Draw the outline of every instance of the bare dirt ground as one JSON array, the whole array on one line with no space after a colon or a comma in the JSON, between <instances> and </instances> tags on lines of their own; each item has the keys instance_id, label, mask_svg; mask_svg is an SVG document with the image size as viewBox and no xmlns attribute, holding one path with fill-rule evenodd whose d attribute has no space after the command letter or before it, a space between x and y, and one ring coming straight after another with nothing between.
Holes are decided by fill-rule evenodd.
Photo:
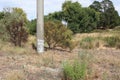
<instances>
[{"instance_id":1,"label":"bare dirt ground","mask_svg":"<svg viewBox=\"0 0 120 80\"><path fill-rule=\"evenodd\" d=\"M89 72L90 74L88 78L85 79L88 80L120 80L120 49L108 48L102 47L100 46L97 50L97 48L89 50L83 50L78 47L71 52L55 50L49 50L47 51L43 54L38 55L31 47L31 43L34 42L34 38L30 37L29 41L27 44L27 46L22 47L24 48L15 47L8 42L0 42L0 80L62 80L63 75L62 74L62 66L64 61L68 61L70 62L78 58L78 53L85 51L86 51L92 55L90 59L93 62L89 63L90 65L91 71ZM74 40L78 41L78 45L79 45L79 41L83 38L87 36L91 36L95 37L97 36L101 37L108 36L112 36L109 33L104 35L104 33L93 33L89 34L76 34ZM118 34L117 32L116 34Z\"/></svg>"},{"instance_id":2,"label":"bare dirt ground","mask_svg":"<svg viewBox=\"0 0 120 80\"><path fill-rule=\"evenodd\" d=\"M68 60L70 61L76 58L77 57L79 52L83 50L75 49L72 53L61 51L55 51L50 50L45 52L45 53L40 55L36 54L14 54L6 53L2 51L0 51L0 80L63 80L61 79L62 73L61 75L62 69L61 71L62 66L62 62L66 60ZM91 74L92 74L92 80L120 80L120 50L112 49L96 49L94 50L89 50L88 52L92 53L94 58L92 64L92 70ZM87 80L91 80L91 79L87 79Z\"/></svg>"}]
</instances>

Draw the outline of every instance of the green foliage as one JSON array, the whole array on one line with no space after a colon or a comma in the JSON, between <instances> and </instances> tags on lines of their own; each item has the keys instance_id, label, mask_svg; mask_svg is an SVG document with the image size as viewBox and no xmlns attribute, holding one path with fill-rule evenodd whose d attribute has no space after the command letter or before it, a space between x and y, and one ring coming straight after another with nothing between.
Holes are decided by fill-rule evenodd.
<instances>
[{"instance_id":1,"label":"green foliage","mask_svg":"<svg viewBox=\"0 0 120 80\"><path fill-rule=\"evenodd\" d=\"M101 12L102 7L100 2L98 1L94 1L89 7L95 10L96 11Z\"/></svg>"},{"instance_id":2,"label":"green foliage","mask_svg":"<svg viewBox=\"0 0 120 80\"><path fill-rule=\"evenodd\" d=\"M60 46L58 47L62 47L65 48L70 46L70 44L72 37L72 32L59 22L57 21L55 22L51 21L47 21L49 22L45 22L45 26L44 31L45 29L45 35L44 33L45 37L45 40L47 43L49 47L50 48L54 48Z\"/></svg>"},{"instance_id":3,"label":"green foliage","mask_svg":"<svg viewBox=\"0 0 120 80\"><path fill-rule=\"evenodd\" d=\"M6 32L9 37L9 40L16 46L21 46L22 44L22 42L26 42L28 37L28 35L25 25L26 27L27 20L26 15L22 9L20 8L7 8L5 9L4 10L5 16L4 17L2 21L4 21L2 23L3 27L5 27Z\"/></svg>"},{"instance_id":4,"label":"green foliage","mask_svg":"<svg viewBox=\"0 0 120 80\"><path fill-rule=\"evenodd\" d=\"M84 80L85 78L87 66L85 62L81 62L81 63L77 60L75 60L73 64L71 64L67 62L63 64L64 78L64 80Z\"/></svg>"},{"instance_id":5,"label":"green foliage","mask_svg":"<svg viewBox=\"0 0 120 80\"><path fill-rule=\"evenodd\" d=\"M50 20L56 20L61 21L62 19L62 17L63 15L61 11L57 12L51 13L46 17Z\"/></svg>"},{"instance_id":6,"label":"green foliage","mask_svg":"<svg viewBox=\"0 0 120 80\"><path fill-rule=\"evenodd\" d=\"M66 26L72 31L74 32L72 33L78 33L87 32L87 33L92 31L96 29L109 29L114 28L114 27L119 25L120 23L120 19L118 13L115 9L113 4L112 1L108 0L102 0L101 2L97 1L94 1L90 6L85 8L81 7L81 4L77 2L67 1L64 2L62 6L62 11L51 13L49 15L45 16L45 21L52 20L52 21L56 20L60 21L64 20L63 21L67 22L68 25Z\"/></svg>"},{"instance_id":7,"label":"green foliage","mask_svg":"<svg viewBox=\"0 0 120 80\"><path fill-rule=\"evenodd\" d=\"M63 19L68 22L71 21L71 22L75 20L76 21L77 20L79 15L81 11L80 12L81 8L81 5L77 2L72 3L71 1L66 1L68 2L63 3L62 8L63 15ZM73 17L73 15L74 15L74 16Z\"/></svg>"},{"instance_id":8,"label":"green foliage","mask_svg":"<svg viewBox=\"0 0 120 80\"><path fill-rule=\"evenodd\" d=\"M46 16L44 16L44 22L53 21L61 21L62 17L61 14L62 16L61 12L55 12L53 13L52 13ZM34 19L30 21L29 21L27 25L28 29L29 29L29 33L32 35L35 35L36 33L36 29L37 23L36 25L37 21L38 20Z\"/></svg>"},{"instance_id":9,"label":"green foliage","mask_svg":"<svg viewBox=\"0 0 120 80\"><path fill-rule=\"evenodd\" d=\"M65 20L63 21L67 22L68 26L68 28L74 32L74 33L85 32L89 32L96 28L97 23L96 23L98 20L98 14L95 12L96 11L89 8L88 9L86 8L82 8L80 4L78 2L74 2L68 1L64 3L63 3L62 7L62 11L52 13L47 16L45 16L45 21L52 20L52 21L56 20L60 21Z\"/></svg>"},{"instance_id":10,"label":"green foliage","mask_svg":"<svg viewBox=\"0 0 120 80\"><path fill-rule=\"evenodd\" d=\"M91 64L92 58L91 60L92 56L90 54L85 51L83 51L78 54L78 59L74 60L72 63L68 62L68 61L63 63L63 69L64 79L62 80L85 80L89 71L89 66L90 68L89 64Z\"/></svg>"},{"instance_id":11,"label":"green foliage","mask_svg":"<svg viewBox=\"0 0 120 80\"><path fill-rule=\"evenodd\" d=\"M3 19L4 15L4 12L0 12L0 20Z\"/></svg>"},{"instance_id":12,"label":"green foliage","mask_svg":"<svg viewBox=\"0 0 120 80\"><path fill-rule=\"evenodd\" d=\"M90 49L97 48L99 47L99 43L96 38L92 37L87 37L83 38L80 42L80 48L86 49Z\"/></svg>"},{"instance_id":13,"label":"green foliage","mask_svg":"<svg viewBox=\"0 0 120 80\"><path fill-rule=\"evenodd\" d=\"M29 32L30 34L35 35L36 33L36 25L37 27L36 22L37 24L36 19L33 19L35 20L31 20L30 23L29 21L27 26L29 30Z\"/></svg>"},{"instance_id":14,"label":"green foliage","mask_svg":"<svg viewBox=\"0 0 120 80\"><path fill-rule=\"evenodd\" d=\"M107 44L106 45L106 46L111 47L116 47L118 44L118 48L119 47L118 43L120 43L120 38L117 36L112 36L110 37L105 37L104 40Z\"/></svg>"},{"instance_id":15,"label":"green foliage","mask_svg":"<svg viewBox=\"0 0 120 80\"><path fill-rule=\"evenodd\" d=\"M0 22L0 36L1 38L0 39L4 41L7 41L9 37L9 35L7 33L6 28L3 23L3 19L1 19Z\"/></svg>"},{"instance_id":16,"label":"green foliage","mask_svg":"<svg viewBox=\"0 0 120 80\"><path fill-rule=\"evenodd\" d=\"M78 2L71 3L73 2L69 1L67 2L66 2L62 5L63 17L66 22L68 22L68 26L70 30L71 29L74 33L76 33L80 32L80 27L79 29L80 26L78 22L82 19L78 19L83 16L79 14L83 13L82 12L81 9L82 11L81 6ZM74 16L73 17L73 15L74 15Z\"/></svg>"},{"instance_id":17,"label":"green foliage","mask_svg":"<svg viewBox=\"0 0 120 80\"><path fill-rule=\"evenodd\" d=\"M99 20L99 12L98 14L95 10L88 8L83 8L84 12L84 16L82 20L80 22L80 28L81 32L90 32L94 30L95 28L96 30L97 23Z\"/></svg>"},{"instance_id":18,"label":"green foliage","mask_svg":"<svg viewBox=\"0 0 120 80\"><path fill-rule=\"evenodd\" d=\"M69 1L65 1L62 6L62 11L51 13L49 15L45 16L45 21L52 20L52 21L56 20L60 21L64 20L63 21L67 22L68 25L67 26L69 29L73 31L73 33L78 33L87 32L87 33L92 31L96 29L111 29L115 27L116 26L120 25L120 18L117 11L116 11L112 2L113 1L107 0L102 0L101 2L97 1L94 1L89 7L83 8L80 3L76 2Z\"/></svg>"},{"instance_id":19,"label":"green foliage","mask_svg":"<svg viewBox=\"0 0 120 80\"><path fill-rule=\"evenodd\" d=\"M96 28L97 22L99 20L99 16L98 15L95 11L95 10L88 8L82 8L80 4L78 2L74 2L68 1L69 2L65 2L62 7L62 9L63 17L62 17L67 23L68 21L68 26L74 33L85 32L90 32L94 29Z\"/></svg>"},{"instance_id":20,"label":"green foliage","mask_svg":"<svg viewBox=\"0 0 120 80\"><path fill-rule=\"evenodd\" d=\"M45 34L45 42L47 42L49 48L53 48L59 46L59 47L68 48L71 50L75 47L75 43L72 41L71 40L72 36L72 32L63 25L61 23L59 20L51 19L50 20L49 16L46 16L44 17L45 21L45 28L44 26ZM27 26L28 26L29 30L29 32L30 34L35 35L36 31L36 19L33 19L35 20L30 21Z\"/></svg>"},{"instance_id":21,"label":"green foliage","mask_svg":"<svg viewBox=\"0 0 120 80\"><path fill-rule=\"evenodd\" d=\"M3 13L5 12L0 12L0 34L1 40L5 40L3 41L7 40L8 36L6 33L6 30L4 25L3 24L3 19L5 14Z\"/></svg>"},{"instance_id":22,"label":"green foliage","mask_svg":"<svg viewBox=\"0 0 120 80\"><path fill-rule=\"evenodd\" d=\"M97 1L95 1L90 5L90 9L91 8L100 13L100 20L97 25L98 28L104 28L105 29L110 28L114 28L114 27L119 25L120 21L119 22L119 17L118 13L115 9L113 4L112 1L108 0L102 0L101 2Z\"/></svg>"}]
</instances>

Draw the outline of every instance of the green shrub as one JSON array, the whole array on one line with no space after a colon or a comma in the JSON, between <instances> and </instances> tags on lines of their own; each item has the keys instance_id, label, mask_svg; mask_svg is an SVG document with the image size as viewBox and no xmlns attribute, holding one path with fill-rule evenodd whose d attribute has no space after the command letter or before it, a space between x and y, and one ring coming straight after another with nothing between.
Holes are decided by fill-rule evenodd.
<instances>
[{"instance_id":1,"label":"green shrub","mask_svg":"<svg viewBox=\"0 0 120 80\"><path fill-rule=\"evenodd\" d=\"M81 63L77 60L75 60L73 64L71 64L68 62L64 63L63 69L64 73L64 80L81 80L85 79L86 72L87 68L87 66L85 62L81 62Z\"/></svg>"},{"instance_id":2,"label":"green shrub","mask_svg":"<svg viewBox=\"0 0 120 80\"><path fill-rule=\"evenodd\" d=\"M113 36L109 37L105 37L104 40L106 43L106 45L104 46L111 47L116 47L116 45L120 42L120 38L117 36Z\"/></svg>"},{"instance_id":3,"label":"green shrub","mask_svg":"<svg viewBox=\"0 0 120 80\"><path fill-rule=\"evenodd\" d=\"M88 74L89 74L90 71L88 70L90 70L89 66L90 68L89 64L91 64L93 58L94 57L90 55L92 54L85 52L87 51L81 51L80 53L79 51L78 58L79 59L74 60L73 63L68 62L64 62L63 66L63 70L64 78L63 80L85 80L86 79Z\"/></svg>"},{"instance_id":4,"label":"green shrub","mask_svg":"<svg viewBox=\"0 0 120 80\"><path fill-rule=\"evenodd\" d=\"M69 48L71 45L72 33L73 32L68 29L68 28L61 24L61 22L57 22L56 20L56 22L52 21L49 21L45 22L45 29L44 27L45 31L45 40L49 47L50 48L60 47L65 48Z\"/></svg>"},{"instance_id":5,"label":"green shrub","mask_svg":"<svg viewBox=\"0 0 120 80\"><path fill-rule=\"evenodd\" d=\"M0 39L3 41L8 41L9 39L9 34L7 32L6 28L3 23L4 23L4 20L2 18L0 21Z\"/></svg>"},{"instance_id":6,"label":"green shrub","mask_svg":"<svg viewBox=\"0 0 120 80\"><path fill-rule=\"evenodd\" d=\"M1 20L0 23L0 39L3 41L8 41L9 39L9 34L7 34L5 26L2 26L1 24Z\"/></svg>"},{"instance_id":7,"label":"green shrub","mask_svg":"<svg viewBox=\"0 0 120 80\"><path fill-rule=\"evenodd\" d=\"M15 45L16 46L22 46L22 42L23 43L27 42L28 37L28 33L26 27L25 26L27 22L26 13L24 13L24 11L20 8L8 8L4 9L5 14L4 17L2 21L2 25L4 28L6 32L2 34L5 34L3 35L7 34L7 37L9 37L9 41ZM6 37L6 36L3 36L5 37Z\"/></svg>"},{"instance_id":8,"label":"green shrub","mask_svg":"<svg viewBox=\"0 0 120 80\"><path fill-rule=\"evenodd\" d=\"M85 37L87 38L83 38L80 43L80 47L84 49L89 49L93 48L93 47L92 43L93 39L92 37Z\"/></svg>"},{"instance_id":9,"label":"green shrub","mask_svg":"<svg viewBox=\"0 0 120 80\"><path fill-rule=\"evenodd\" d=\"M87 49L92 49L98 47L99 47L99 43L96 38L92 37L87 37L83 38L80 42L80 48Z\"/></svg>"}]
</instances>

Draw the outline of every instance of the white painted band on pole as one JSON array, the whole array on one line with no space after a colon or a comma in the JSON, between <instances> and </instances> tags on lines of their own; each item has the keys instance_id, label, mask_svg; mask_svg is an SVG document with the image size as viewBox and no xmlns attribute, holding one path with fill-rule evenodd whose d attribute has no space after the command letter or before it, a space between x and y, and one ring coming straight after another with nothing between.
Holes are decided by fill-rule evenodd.
<instances>
[{"instance_id":1,"label":"white painted band on pole","mask_svg":"<svg viewBox=\"0 0 120 80\"><path fill-rule=\"evenodd\" d=\"M44 40L37 39L37 44L38 48L37 49L39 50L36 50L40 53L44 51Z\"/></svg>"}]
</instances>

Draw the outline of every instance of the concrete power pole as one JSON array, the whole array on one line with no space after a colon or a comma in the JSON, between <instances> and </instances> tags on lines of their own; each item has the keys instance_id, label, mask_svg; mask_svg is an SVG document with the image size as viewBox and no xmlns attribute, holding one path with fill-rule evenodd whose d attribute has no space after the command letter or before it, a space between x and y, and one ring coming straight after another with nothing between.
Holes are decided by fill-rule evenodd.
<instances>
[{"instance_id":1,"label":"concrete power pole","mask_svg":"<svg viewBox=\"0 0 120 80\"><path fill-rule=\"evenodd\" d=\"M37 52L39 53L43 53L44 51L44 0L37 0Z\"/></svg>"},{"instance_id":2,"label":"concrete power pole","mask_svg":"<svg viewBox=\"0 0 120 80\"><path fill-rule=\"evenodd\" d=\"M65 0L65 2L69 1L73 1L71 0Z\"/></svg>"}]
</instances>

